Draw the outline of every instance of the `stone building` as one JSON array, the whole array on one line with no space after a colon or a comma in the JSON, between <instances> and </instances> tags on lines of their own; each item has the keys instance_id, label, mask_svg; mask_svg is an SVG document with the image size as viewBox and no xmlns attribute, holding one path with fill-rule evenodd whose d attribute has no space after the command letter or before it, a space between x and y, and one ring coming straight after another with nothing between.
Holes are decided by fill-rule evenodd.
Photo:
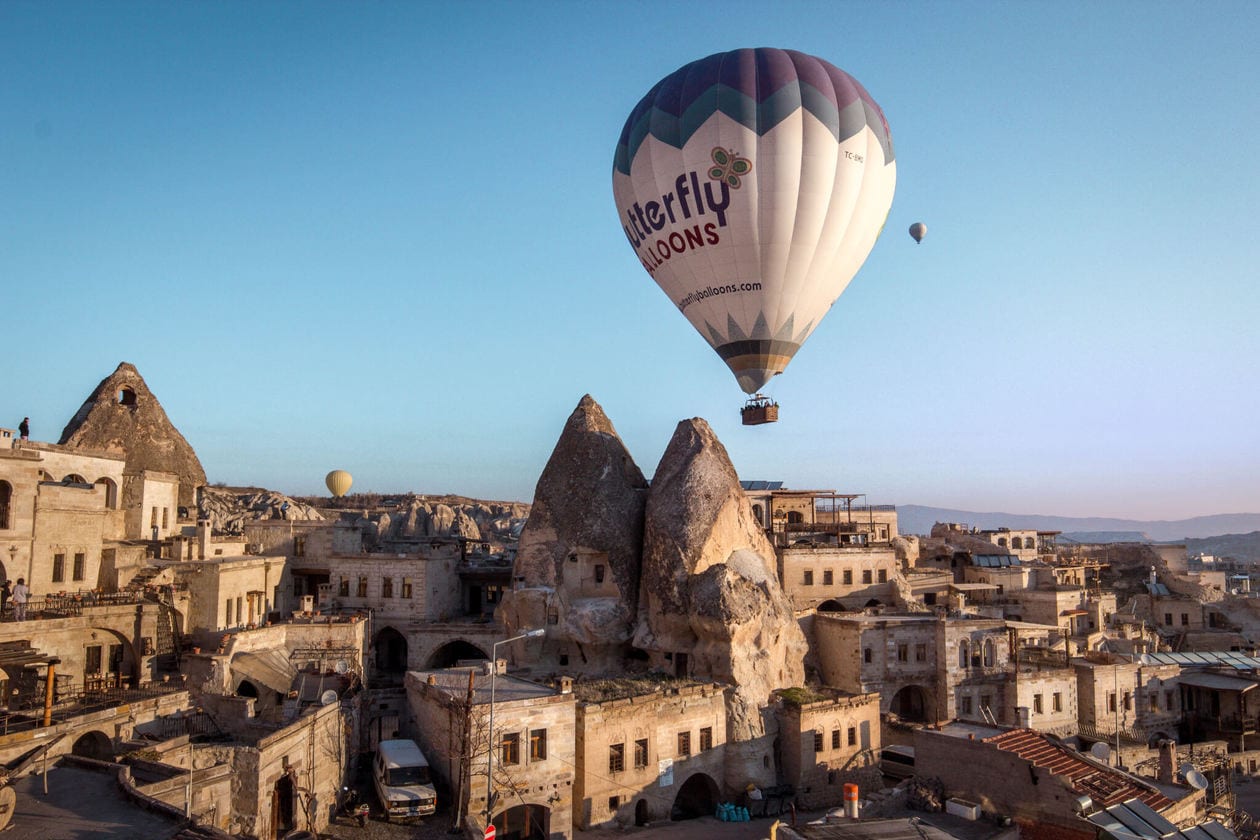
<instances>
[{"instance_id":1,"label":"stone building","mask_svg":"<svg viewBox=\"0 0 1260 840\"><path fill-rule=\"evenodd\" d=\"M1161 739L1177 739L1182 715L1180 680L1181 667L1173 664L1147 664L1111 654L1091 653L1071 661L1077 676L1080 732L1113 743L1118 730L1126 739L1152 745Z\"/></svg>"},{"instance_id":2,"label":"stone building","mask_svg":"<svg viewBox=\"0 0 1260 840\"><path fill-rule=\"evenodd\" d=\"M722 686L682 681L661 688L656 680L611 680L577 682L577 765L575 795L575 827L583 830L602 825L642 825L663 820L711 814L719 801L722 783L725 777L726 711Z\"/></svg>"},{"instance_id":3,"label":"stone building","mask_svg":"<svg viewBox=\"0 0 1260 840\"><path fill-rule=\"evenodd\" d=\"M448 797L456 824L479 833L487 824L487 792L492 793L491 818L499 834L571 838L574 824L576 757L575 697L567 687L559 690L500 672L492 681L489 662L483 668L461 668L409 673L406 679L406 698L412 723L401 735L418 741ZM492 774L487 748L493 746ZM487 777L493 777L492 791Z\"/></svg>"},{"instance_id":4,"label":"stone building","mask_svg":"<svg viewBox=\"0 0 1260 840\"><path fill-rule=\"evenodd\" d=\"M797 805L803 808L819 808L838 805L843 801L843 785L856 782L863 790L882 785L878 763L881 745L880 698L876 693L854 694L826 690L820 691L790 689L778 692L781 701L777 709L780 725L782 772L785 782L795 789Z\"/></svg>"}]
</instances>

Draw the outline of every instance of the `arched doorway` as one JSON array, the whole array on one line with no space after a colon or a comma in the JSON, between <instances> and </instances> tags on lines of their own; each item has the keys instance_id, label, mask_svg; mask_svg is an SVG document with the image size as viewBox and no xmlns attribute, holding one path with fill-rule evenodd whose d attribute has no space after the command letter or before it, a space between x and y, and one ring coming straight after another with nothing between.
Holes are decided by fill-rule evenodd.
<instances>
[{"instance_id":1,"label":"arched doorway","mask_svg":"<svg viewBox=\"0 0 1260 840\"><path fill-rule=\"evenodd\" d=\"M922 688L916 685L908 685L899 690L894 696L889 707L889 711L904 720L918 722L926 722L927 706L926 695Z\"/></svg>"},{"instance_id":2,"label":"arched doorway","mask_svg":"<svg viewBox=\"0 0 1260 840\"><path fill-rule=\"evenodd\" d=\"M639 799L636 804L634 814L635 826L643 826L648 824L650 820L650 815L647 801L644 799Z\"/></svg>"},{"instance_id":3,"label":"arched doorway","mask_svg":"<svg viewBox=\"0 0 1260 840\"><path fill-rule=\"evenodd\" d=\"M291 770L282 774L275 784L273 792L272 820L276 838L282 837L284 833L296 827L296 799L297 787Z\"/></svg>"},{"instance_id":4,"label":"arched doorway","mask_svg":"<svg viewBox=\"0 0 1260 840\"><path fill-rule=\"evenodd\" d=\"M845 608L842 603L835 599L828 599L818 605L817 610L821 612L843 612Z\"/></svg>"},{"instance_id":5,"label":"arched doorway","mask_svg":"<svg viewBox=\"0 0 1260 840\"><path fill-rule=\"evenodd\" d=\"M378 675L390 679L400 681L407 670L408 664L408 645L404 636L392 627L385 627L378 633L375 643L375 664Z\"/></svg>"},{"instance_id":6,"label":"arched doorway","mask_svg":"<svg viewBox=\"0 0 1260 840\"><path fill-rule=\"evenodd\" d=\"M671 810L671 820L685 820L713 814L720 798L720 791L714 780L705 773L696 773L686 780L678 792Z\"/></svg>"},{"instance_id":7,"label":"arched doorway","mask_svg":"<svg viewBox=\"0 0 1260 840\"><path fill-rule=\"evenodd\" d=\"M73 755L85 757L103 761L112 761L114 757L113 745L111 739L100 731L94 730L85 733L78 738L73 745L72 750Z\"/></svg>"},{"instance_id":8,"label":"arched doorway","mask_svg":"<svg viewBox=\"0 0 1260 840\"><path fill-rule=\"evenodd\" d=\"M107 477L100 477L94 483L95 486L102 487L105 491L107 509L114 510L118 508L118 495L116 483L111 479Z\"/></svg>"},{"instance_id":9,"label":"arched doorway","mask_svg":"<svg viewBox=\"0 0 1260 840\"><path fill-rule=\"evenodd\" d=\"M488 660L489 656L480 648L464 640L456 640L443 645L433 652L428 661L427 669L440 669L454 667L461 661L472 660Z\"/></svg>"},{"instance_id":10,"label":"arched doorway","mask_svg":"<svg viewBox=\"0 0 1260 840\"><path fill-rule=\"evenodd\" d=\"M496 830L496 840L547 840L550 833L550 809L541 805L527 803L512 807L496 815L493 820Z\"/></svg>"},{"instance_id":11,"label":"arched doorway","mask_svg":"<svg viewBox=\"0 0 1260 840\"><path fill-rule=\"evenodd\" d=\"M243 680L237 688L236 694L241 697L258 698L259 694L257 687L253 683L248 680Z\"/></svg>"}]
</instances>

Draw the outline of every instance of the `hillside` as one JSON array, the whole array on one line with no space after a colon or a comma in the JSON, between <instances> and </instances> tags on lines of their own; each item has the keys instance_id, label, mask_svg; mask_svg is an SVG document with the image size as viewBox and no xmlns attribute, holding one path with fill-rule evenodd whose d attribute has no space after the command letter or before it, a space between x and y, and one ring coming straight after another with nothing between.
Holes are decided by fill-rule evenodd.
<instances>
[{"instance_id":1,"label":"hillside","mask_svg":"<svg viewBox=\"0 0 1260 840\"><path fill-rule=\"evenodd\" d=\"M899 531L908 534L927 534L935 522L957 522L980 528L1012 527L1062 531L1066 534L1095 534L1099 532L1125 532L1130 538L1142 533L1152 541L1167 542L1201 539L1223 535L1243 535L1260 530L1260 513L1221 514L1169 521L1165 520L1150 521L1097 517L1073 517L995 512L978 512L913 505L897 505Z\"/></svg>"}]
</instances>

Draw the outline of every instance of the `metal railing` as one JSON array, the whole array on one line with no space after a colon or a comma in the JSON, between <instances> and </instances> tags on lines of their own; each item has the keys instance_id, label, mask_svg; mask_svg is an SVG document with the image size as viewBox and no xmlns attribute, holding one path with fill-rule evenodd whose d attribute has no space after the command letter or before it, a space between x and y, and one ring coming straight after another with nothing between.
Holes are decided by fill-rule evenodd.
<instances>
[{"instance_id":1,"label":"metal railing","mask_svg":"<svg viewBox=\"0 0 1260 840\"><path fill-rule=\"evenodd\" d=\"M81 590L74 593L48 595L42 598L29 601L25 604L25 620L53 619L80 616L85 609L104 606L132 605L142 603L148 600L142 594L131 592L101 593L91 590ZM16 619L16 605L11 601L6 604L1 620L10 622Z\"/></svg>"}]
</instances>

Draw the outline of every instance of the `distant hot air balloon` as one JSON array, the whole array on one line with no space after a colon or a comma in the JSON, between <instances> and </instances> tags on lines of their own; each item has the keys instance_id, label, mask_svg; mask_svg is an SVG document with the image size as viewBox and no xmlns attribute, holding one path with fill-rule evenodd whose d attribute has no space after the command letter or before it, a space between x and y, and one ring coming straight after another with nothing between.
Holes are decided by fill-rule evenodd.
<instances>
[{"instance_id":1,"label":"distant hot air balloon","mask_svg":"<svg viewBox=\"0 0 1260 840\"><path fill-rule=\"evenodd\" d=\"M326 477L326 485L330 492L336 497L342 497L347 493L352 484L352 478L351 474L343 470L337 469L328 473Z\"/></svg>"},{"instance_id":2,"label":"distant hot air balloon","mask_svg":"<svg viewBox=\"0 0 1260 840\"><path fill-rule=\"evenodd\" d=\"M895 188L895 161L888 125L879 106L856 80L825 61L799 52L759 48L716 54L687 65L664 78L634 107L621 133L614 160L613 191L623 229L643 267L731 369L745 393L754 394L775 375L782 372L866 259L885 223ZM745 423L772 422L766 413L745 414Z\"/></svg>"},{"instance_id":3,"label":"distant hot air balloon","mask_svg":"<svg viewBox=\"0 0 1260 840\"><path fill-rule=\"evenodd\" d=\"M916 243L921 243L927 232L927 225L921 222L916 222L910 226L909 233Z\"/></svg>"}]
</instances>

